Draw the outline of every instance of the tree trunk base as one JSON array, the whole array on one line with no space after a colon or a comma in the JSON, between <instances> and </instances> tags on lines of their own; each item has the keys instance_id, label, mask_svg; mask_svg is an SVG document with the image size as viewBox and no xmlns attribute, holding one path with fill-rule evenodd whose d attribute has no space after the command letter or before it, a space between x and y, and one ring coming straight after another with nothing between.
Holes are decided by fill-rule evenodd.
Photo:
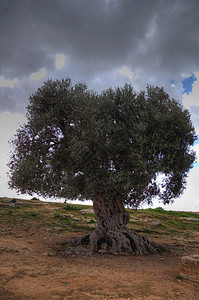
<instances>
[{"instance_id":1,"label":"tree trunk base","mask_svg":"<svg viewBox=\"0 0 199 300\"><path fill-rule=\"evenodd\" d=\"M109 230L105 233L98 229L89 234L87 234L81 237L74 237L70 239L63 243L66 247L66 254L81 254L90 255L95 253L114 254L131 254L142 255L155 253L162 252L168 250L163 246L149 241L146 236L142 236L136 233L132 230L125 226L117 231Z\"/></svg>"}]
</instances>

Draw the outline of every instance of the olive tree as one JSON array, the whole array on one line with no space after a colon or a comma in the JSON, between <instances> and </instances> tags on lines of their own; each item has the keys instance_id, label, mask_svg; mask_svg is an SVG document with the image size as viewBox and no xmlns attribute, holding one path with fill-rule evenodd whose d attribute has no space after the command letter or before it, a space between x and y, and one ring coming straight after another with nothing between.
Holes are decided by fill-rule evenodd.
<instances>
[{"instance_id":1,"label":"olive tree","mask_svg":"<svg viewBox=\"0 0 199 300\"><path fill-rule=\"evenodd\" d=\"M106 242L111 252L127 252L146 253L158 251L161 247L136 233L127 227L130 217L125 207L137 207L144 202L151 204L154 198L159 198L164 204L169 203L181 195L185 187L186 179L189 170L192 166L196 155L190 148L196 137L190 118L189 112L183 109L179 102L170 98L163 88L148 86L146 91L136 93L130 84L121 88L109 89L99 94L87 89L86 85L81 83L73 86L70 79L59 81L49 80L30 97L27 109L27 122L17 132L12 142L14 148L10 162L10 187L16 189L20 192L30 194L36 193L45 197L63 197L73 199L92 200L97 223L97 227L93 232L82 237L71 239L76 245L89 245L92 252L98 251L102 243ZM160 174L164 178L161 182L157 179Z\"/></svg>"}]
</instances>

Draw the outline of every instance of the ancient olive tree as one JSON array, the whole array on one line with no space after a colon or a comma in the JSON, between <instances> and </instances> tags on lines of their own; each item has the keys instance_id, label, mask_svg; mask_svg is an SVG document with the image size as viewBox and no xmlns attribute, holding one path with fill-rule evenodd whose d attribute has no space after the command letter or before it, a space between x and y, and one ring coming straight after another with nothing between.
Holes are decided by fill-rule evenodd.
<instances>
[{"instance_id":1,"label":"ancient olive tree","mask_svg":"<svg viewBox=\"0 0 199 300\"><path fill-rule=\"evenodd\" d=\"M43 196L63 197L73 199L91 199L97 222L97 229L83 237L72 239L78 245L89 245L90 251L94 252L99 250L102 243L106 242L111 252L128 252L145 253L158 251L160 246L137 234L126 226L129 221L129 213L125 210L125 206L136 207L142 203L152 203L154 197L158 197L164 204L172 201L182 193L185 186L187 174L195 159L195 154L189 149L195 139L195 132L190 120L189 112L183 109L178 102L170 98L163 88L148 86L146 92L136 93L130 85L115 89L109 89L99 94L89 91L84 83L72 86L70 79L59 81L49 80L30 97L30 102L27 108L27 123L18 130L12 142L14 149L10 162L10 187L16 189L21 192L31 194L36 193ZM160 174L164 175L162 182L156 180Z\"/></svg>"}]
</instances>

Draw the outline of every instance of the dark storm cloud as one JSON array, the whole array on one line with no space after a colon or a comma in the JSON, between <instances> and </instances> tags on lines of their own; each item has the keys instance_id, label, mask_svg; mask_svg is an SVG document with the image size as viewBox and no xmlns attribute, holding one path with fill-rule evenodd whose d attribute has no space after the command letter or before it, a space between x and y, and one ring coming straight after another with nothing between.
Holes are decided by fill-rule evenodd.
<instances>
[{"instance_id":1,"label":"dark storm cloud","mask_svg":"<svg viewBox=\"0 0 199 300\"><path fill-rule=\"evenodd\" d=\"M134 46L140 38L145 32L154 10L157 1L152 1L149 7L146 0L138 1L108 1L103 0L97 1L80 0L60 1L49 1L45 0L41 1L20 1L1 1L1 39L2 43L1 54L1 71L13 76L20 75L25 75L36 70L43 64L44 66L48 64L48 58L46 54L56 51L62 51L68 53L75 62L84 62L91 65L93 62L95 67L98 63L103 69L108 65L117 65L118 62L127 60L129 54Z\"/></svg>"},{"instance_id":2,"label":"dark storm cloud","mask_svg":"<svg viewBox=\"0 0 199 300\"><path fill-rule=\"evenodd\" d=\"M0 76L11 79L16 78L28 78L31 73L45 67L51 75L55 71L54 60L56 53L61 52L67 56L69 65L66 76L71 75L89 83L96 77L100 77L104 72L108 78L108 72L126 65L134 72L139 72L139 78L133 82L139 85L142 80L147 82L147 78L153 77L155 82L159 80L161 84L178 76L183 72L191 72L198 71L199 63L198 57L199 41L199 20L198 16L199 6L199 0L84 0L0 0ZM14 100L14 89L11 95L7 97L4 88L4 92L0 91L2 110L6 104L9 110ZM18 97L23 103L26 94L22 90L26 83L18 91ZM15 110L21 105L16 105Z\"/></svg>"},{"instance_id":3,"label":"dark storm cloud","mask_svg":"<svg viewBox=\"0 0 199 300\"><path fill-rule=\"evenodd\" d=\"M191 69L191 71L197 71L199 66L198 58L199 38L198 29L199 31L199 19L198 17L199 1L185 1L164 1L161 11L157 15L156 19L159 27L159 41L157 44L157 51L161 57L161 66L166 67L172 71L175 77L179 71L183 72ZM171 2L171 6L167 5Z\"/></svg>"}]
</instances>

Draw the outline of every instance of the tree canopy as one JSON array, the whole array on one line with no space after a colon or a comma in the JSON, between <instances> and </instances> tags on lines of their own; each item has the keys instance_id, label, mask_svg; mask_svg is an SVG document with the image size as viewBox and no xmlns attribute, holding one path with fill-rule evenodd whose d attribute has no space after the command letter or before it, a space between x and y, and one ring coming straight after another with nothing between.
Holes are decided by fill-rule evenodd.
<instances>
[{"instance_id":1,"label":"tree canopy","mask_svg":"<svg viewBox=\"0 0 199 300\"><path fill-rule=\"evenodd\" d=\"M87 89L86 85L82 83L72 86L71 79L60 80L49 80L30 97L27 109L27 122L17 132L12 142L14 149L10 162L10 187L24 193L68 198L73 199L89 199L94 200L100 194L106 202L117 199L130 206L135 207L144 202L151 203L154 197L158 197L165 205L183 193L188 172L192 166L196 155L190 148L196 138L189 112L182 107L178 101L170 98L163 88L148 86L146 91L136 92L131 85L126 84L122 87L114 89L108 89L99 94ZM159 174L165 175L161 184L157 180Z\"/></svg>"},{"instance_id":2,"label":"tree canopy","mask_svg":"<svg viewBox=\"0 0 199 300\"><path fill-rule=\"evenodd\" d=\"M98 251L103 243L107 243L107 248L112 253L132 252L141 254L159 252L163 247L153 242L149 242L147 238L139 235L126 226L130 219L129 213L125 209L125 205L137 207L144 202L152 203L154 197L158 197L164 204L172 201L183 192L188 172L194 162L195 154L190 148L195 139L195 134L188 111L183 109L181 105L167 94L163 88L148 86L146 92L142 91L137 94L130 84L120 88L106 90L99 94L87 89L86 85L81 83L72 86L70 78L60 81L49 80L30 97L30 102L27 108L27 122L17 132L12 142L14 149L10 162L10 187L27 194L36 193L43 196L63 197L73 199L91 199L97 222L97 229L83 237L73 238L68 241L67 253L80 253L89 251L94 252ZM164 175L162 182L158 181L159 174ZM77 247L70 247L71 243Z\"/></svg>"}]
</instances>

